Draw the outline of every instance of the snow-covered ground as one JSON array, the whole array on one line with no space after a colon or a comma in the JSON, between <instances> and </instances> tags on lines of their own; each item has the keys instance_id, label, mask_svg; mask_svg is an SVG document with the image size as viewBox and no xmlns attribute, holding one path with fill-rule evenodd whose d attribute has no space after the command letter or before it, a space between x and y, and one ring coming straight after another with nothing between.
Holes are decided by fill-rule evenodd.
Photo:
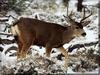
<instances>
[{"instance_id":1,"label":"snow-covered ground","mask_svg":"<svg viewBox=\"0 0 100 75\"><path fill-rule=\"evenodd\" d=\"M60 20L63 18L63 14L66 14L66 8L62 3L61 4L62 0L58 0L46 1L43 2L43 0L34 0L31 4L31 6L27 8L28 9L24 11L26 12L23 12L21 16L19 16L12 11L8 12L7 15L12 15L18 18L22 16L25 17L30 17L35 18L36 13L39 17L37 17L41 20L50 21L48 22L53 22L65 25L66 22L65 21L63 22ZM44 61L48 61L44 59L45 48L40 49L40 47L36 46L31 46L32 50L32 54L28 55L27 60L19 61L16 60L16 56L14 56L10 57L9 55L16 52L15 50L12 50L5 55L5 51L12 46L16 46L17 48L17 44L13 43L15 44L4 45L0 45L0 47L4 47L3 52L0 52L0 61L1 59L0 66L0 73L1 73L3 69L2 67L6 66L7 68L12 69L10 68L15 68L16 66L17 70L16 69L14 73L17 73L19 68L20 68L20 65L21 67L23 62L26 66L25 68L29 68L31 67L27 66L30 62L34 62L33 67L35 63L35 65L35 69L33 69L39 72L42 73L48 72L49 73L49 67L48 69L48 70L44 70L44 67L43 67L44 63L47 63ZM65 50L66 49L71 45L77 44L88 43L98 41L98 8L90 6L92 5L95 6L98 2L98 0L85 0L85 2L83 4L88 6L90 10L94 9L93 11L93 15L89 18L91 21L91 23L86 27L84 27L84 31L85 30L87 34L85 38L82 37L73 39L70 43L64 45ZM77 57L76 57L71 60L75 59L75 63L71 61L69 62L73 63L72 66L69 66L67 72L67 73L72 74L85 74L83 73L87 74L88 73L93 74L97 74L98 72L98 66L97 68L93 70L93 69L90 71L86 71L85 69L80 71L76 71L76 73L73 69L78 65L78 62L80 65L80 61L78 61ZM50 68L51 66L50 71L54 68L54 69L59 68L63 70L62 67L64 62L62 59L62 61L57 59L57 56L61 53L57 51L58 50L54 48L55 53L53 53L52 52L51 57L50 59L54 62L56 63L50 66L49 66ZM69 4L69 8L70 6L69 11L74 10L72 11L76 12L76 8L75 6L76 2L75 0L71 0ZM43 68L40 68L36 67L37 64L36 63L38 63L34 61L36 61L35 58L38 58L35 56L38 56L39 59L42 59L40 60L36 59L39 61L38 67L41 63L42 67ZM91 46L89 47L85 47L88 49L93 48L95 51L94 52L98 51L98 45L95 46L97 47ZM6 36L1 36L1 38L12 39L14 38L12 37L7 38ZM7 23L11 24L13 20L12 17ZM77 54L75 49L72 53L73 54ZM85 59L85 57L81 57L84 59ZM98 64L96 63L95 63L96 66ZM77 13L80 15L82 14ZM45 8L45 9L42 8L46 7ZM2 26L1 24L0 28ZM62 70L61 73L63 73ZM76 20L78 20L77 18ZM70 52L69 54L71 54ZM92 63L94 64L94 62Z\"/></svg>"}]
</instances>

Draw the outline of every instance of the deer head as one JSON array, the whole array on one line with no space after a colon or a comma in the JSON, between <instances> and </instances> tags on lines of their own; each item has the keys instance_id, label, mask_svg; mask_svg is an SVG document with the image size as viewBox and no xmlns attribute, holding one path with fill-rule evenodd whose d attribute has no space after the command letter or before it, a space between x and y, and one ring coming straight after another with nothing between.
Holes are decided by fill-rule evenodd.
<instances>
[{"instance_id":1,"label":"deer head","mask_svg":"<svg viewBox=\"0 0 100 75\"><path fill-rule=\"evenodd\" d=\"M65 16L63 15L65 19L69 24L73 31L74 36L79 36L77 37L82 36L84 36L82 37L86 36L86 32L84 31L83 27L88 25L91 21L89 20L90 21L85 21L86 19L92 15L92 11L88 16L84 16L80 21L81 22L78 22L73 19L72 20L72 15L74 15L71 11L70 15Z\"/></svg>"}]
</instances>

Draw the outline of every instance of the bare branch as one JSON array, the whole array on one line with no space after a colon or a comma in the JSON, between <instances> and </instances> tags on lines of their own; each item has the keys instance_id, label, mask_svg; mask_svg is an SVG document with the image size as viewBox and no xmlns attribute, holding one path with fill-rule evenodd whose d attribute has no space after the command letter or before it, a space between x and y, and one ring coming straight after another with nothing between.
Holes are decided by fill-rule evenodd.
<instances>
[{"instance_id":1,"label":"bare branch","mask_svg":"<svg viewBox=\"0 0 100 75\"><path fill-rule=\"evenodd\" d=\"M18 19L11 15L7 16L4 16L10 18L11 16L14 20L18 20Z\"/></svg>"},{"instance_id":2,"label":"bare branch","mask_svg":"<svg viewBox=\"0 0 100 75\"><path fill-rule=\"evenodd\" d=\"M13 34L5 33L1 33L0 31L0 35L4 35L13 36Z\"/></svg>"},{"instance_id":3,"label":"bare branch","mask_svg":"<svg viewBox=\"0 0 100 75\"><path fill-rule=\"evenodd\" d=\"M9 20L8 19L0 19L0 22L4 22Z\"/></svg>"},{"instance_id":4,"label":"bare branch","mask_svg":"<svg viewBox=\"0 0 100 75\"><path fill-rule=\"evenodd\" d=\"M84 14L83 19L81 19L80 23L81 23L86 19L92 15L92 11L91 11L86 7L84 7ZM91 13L89 15L85 17L85 8L87 8L87 10Z\"/></svg>"},{"instance_id":5,"label":"bare branch","mask_svg":"<svg viewBox=\"0 0 100 75\"><path fill-rule=\"evenodd\" d=\"M86 43L82 44L78 44L72 45L68 47L68 52L72 52L73 50L77 48L81 48L86 46L90 46L95 45L99 43L99 41L94 42Z\"/></svg>"},{"instance_id":6,"label":"bare branch","mask_svg":"<svg viewBox=\"0 0 100 75\"><path fill-rule=\"evenodd\" d=\"M12 50L15 50L16 52L17 48L16 46L13 46L9 48L5 51L5 55Z\"/></svg>"},{"instance_id":7,"label":"bare branch","mask_svg":"<svg viewBox=\"0 0 100 75\"><path fill-rule=\"evenodd\" d=\"M0 43L4 45L5 44L11 44L16 42L15 39L11 40L7 39L1 39L0 37L0 41L3 43Z\"/></svg>"}]
</instances>

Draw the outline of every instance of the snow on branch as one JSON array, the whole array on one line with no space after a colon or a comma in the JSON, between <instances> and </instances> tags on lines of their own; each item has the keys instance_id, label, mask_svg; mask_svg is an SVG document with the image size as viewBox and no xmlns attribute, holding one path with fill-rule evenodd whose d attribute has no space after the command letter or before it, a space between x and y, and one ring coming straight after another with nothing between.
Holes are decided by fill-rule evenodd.
<instances>
[{"instance_id":1,"label":"snow on branch","mask_svg":"<svg viewBox=\"0 0 100 75\"><path fill-rule=\"evenodd\" d=\"M0 19L0 22L4 22L9 20L8 19Z\"/></svg>"},{"instance_id":2,"label":"snow on branch","mask_svg":"<svg viewBox=\"0 0 100 75\"><path fill-rule=\"evenodd\" d=\"M8 44L15 43L15 39L11 40L7 39L1 39L0 37L0 44Z\"/></svg>"},{"instance_id":3,"label":"snow on branch","mask_svg":"<svg viewBox=\"0 0 100 75\"><path fill-rule=\"evenodd\" d=\"M1 35L13 36L12 34L8 33L4 33L0 32L0 36Z\"/></svg>"},{"instance_id":4,"label":"snow on branch","mask_svg":"<svg viewBox=\"0 0 100 75\"><path fill-rule=\"evenodd\" d=\"M74 49L79 48L77 49L84 47L85 49L85 46L90 46L95 45L99 43L99 41L94 41L96 42L93 42L81 44L70 45L68 48L68 52L72 52Z\"/></svg>"}]
</instances>

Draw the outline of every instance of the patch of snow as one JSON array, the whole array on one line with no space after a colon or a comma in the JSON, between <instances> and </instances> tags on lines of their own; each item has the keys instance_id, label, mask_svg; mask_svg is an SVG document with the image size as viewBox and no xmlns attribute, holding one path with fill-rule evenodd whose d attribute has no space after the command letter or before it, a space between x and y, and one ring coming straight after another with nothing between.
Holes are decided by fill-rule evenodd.
<instances>
[{"instance_id":1,"label":"patch of snow","mask_svg":"<svg viewBox=\"0 0 100 75\"><path fill-rule=\"evenodd\" d=\"M15 19L14 18L16 18L17 19L18 18L18 15L16 14L16 12L13 11L9 11L9 12L8 11L6 16L10 16L10 15L13 16L13 17L9 17L9 21L5 22L8 23L10 26L12 23L15 22ZM13 17L14 17L14 18Z\"/></svg>"},{"instance_id":2,"label":"patch of snow","mask_svg":"<svg viewBox=\"0 0 100 75\"><path fill-rule=\"evenodd\" d=\"M98 40L97 38L98 38L98 30L97 30L98 26L98 19L97 11L95 15L96 16L97 16L96 18L95 16L94 19L92 19L93 17L89 18L91 19L94 21L91 23L93 25L90 25L91 27L96 26L96 29L97 31L91 30L90 30L86 27L84 27L84 31L85 30L87 34L85 38L76 38L69 43L64 45L65 50L66 49L72 44L76 44L83 43L88 42L86 43L93 41L91 42ZM18 46L15 44L9 44L11 45L4 46L0 45L0 46L4 48L4 49L2 53L0 51L0 59L2 60L1 64L2 62L2 65L15 66L16 61L16 57L9 57L9 53L10 54L9 52L6 56L4 52L10 47L13 46ZM41 17L39 15L40 14L43 13L41 14L46 14L42 9L36 9L36 10L31 8L28 10L31 10L30 12L32 13L28 13L31 15L26 15L26 13L25 11L24 15L21 16L25 17L29 17L33 18L35 14L38 14L39 17L41 20ZM41 50L40 47L36 46L31 46L32 50L32 56L35 57L34 55L38 53L39 53L40 56L44 56L45 51L45 47L44 49L43 46ZM64 64L64 61L57 60L56 57L59 53L60 55L60 52L58 51L55 52L57 53L52 53L51 55L51 59L52 57L55 63L56 61L57 66L58 65ZM62 10L62 7L58 7L57 12L56 10L54 14L58 16L61 16L66 13L66 8ZM88 0L84 2L84 5L93 5L97 4L98 0L93 0L95 1L91 0L92 1ZM70 3L70 5L71 9L69 10L70 12L73 8L73 11L76 11L75 5L77 1L75 0L71 0ZM68 67L68 69L67 73L70 74L81 74L83 73L81 72L74 72L72 69L72 67ZM12 15L17 18L18 16L19 15L15 15L17 14L13 12L15 11L11 11L7 13L7 16ZM98 73L98 69L90 72L86 72L82 74L89 73L94 74L94 73ZM15 20L14 19L10 17L8 22L6 23L13 24L11 23ZM73 53L68 53L71 55L76 54L76 49L73 51L71 52ZM58 4L58 6L61 2L61 0L56 0L56 4ZM4 38L11 39L15 39L12 37L6 38L8 37L4 36L2 37ZM42 73L44 72L42 71L46 72L42 69L41 71L41 68L39 72ZM48 18L48 16L43 16L43 18ZM17 64L20 65L17 67L20 67L21 63ZM28 59L29 62L29 60L33 61L32 59ZM53 15L50 13L51 12L47 13L48 14L49 14ZM77 64L81 62L76 62ZM34 68L38 70L39 70L38 68ZM56 20L55 18L52 20ZM44 4L46 3L41 2ZM56 50L57 49L54 49L52 50ZM93 33L97 32L96 33L96 34ZM16 52L14 51L13 51L11 52ZM27 11L27 13L28 12L30 11ZM39 1L41 0L37 0ZM28 63L27 61L26 63ZM73 66L75 66L74 64Z\"/></svg>"},{"instance_id":3,"label":"patch of snow","mask_svg":"<svg viewBox=\"0 0 100 75\"><path fill-rule=\"evenodd\" d=\"M62 0L56 0L56 2L55 3L59 5L60 3L61 5Z\"/></svg>"},{"instance_id":4,"label":"patch of snow","mask_svg":"<svg viewBox=\"0 0 100 75\"><path fill-rule=\"evenodd\" d=\"M86 39L84 40L84 42L91 42L91 41L96 41L96 38L98 38L98 34L94 34L94 31L93 30L88 30L84 28L86 32L88 34L86 35ZM98 40L98 39L97 39Z\"/></svg>"},{"instance_id":5,"label":"patch of snow","mask_svg":"<svg viewBox=\"0 0 100 75\"><path fill-rule=\"evenodd\" d=\"M100 1L98 0L88 0L84 2L83 1L83 5L95 5Z\"/></svg>"}]
</instances>

